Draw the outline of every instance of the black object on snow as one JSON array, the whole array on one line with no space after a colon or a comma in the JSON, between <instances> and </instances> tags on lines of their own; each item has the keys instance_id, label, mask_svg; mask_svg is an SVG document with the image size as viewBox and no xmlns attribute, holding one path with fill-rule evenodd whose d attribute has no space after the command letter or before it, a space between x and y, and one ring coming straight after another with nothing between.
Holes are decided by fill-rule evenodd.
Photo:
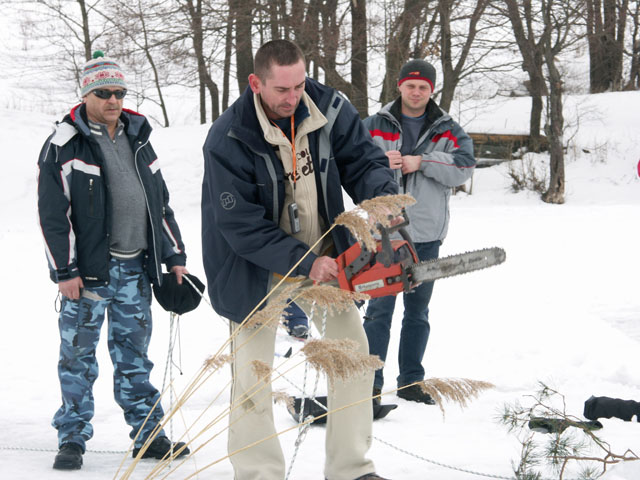
<instances>
[{"instance_id":1,"label":"black object on snow","mask_svg":"<svg viewBox=\"0 0 640 480\"><path fill-rule=\"evenodd\" d=\"M317 404L312 400L308 398L305 399L304 406L303 420L310 415L317 417L326 413L327 397L325 396L319 396L314 399L325 407L324 408ZM377 404L373 403L373 418L376 419L384 418L392 410L398 407L396 404ZM300 422L300 407L302 399L299 397L294 397L293 408L289 407L287 409L296 422ZM326 423L327 416L326 415L313 421L312 424L318 425Z\"/></svg>"},{"instance_id":2,"label":"black object on snow","mask_svg":"<svg viewBox=\"0 0 640 480\"><path fill-rule=\"evenodd\" d=\"M632 400L625 400L607 397L598 397L592 396L585 402L584 409L584 416L589 419L594 420L601 418L609 418L613 417L621 419L625 421L631 421L633 416L636 416L636 421L640 421L640 403Z\"/></svg>"},{"instance_id":3,"label":"black object on snow","mask_svg":"<svg viewBox=\"0 0 640 480\"><path fill-rule=\"evenodd\" d=\"M565 418L531 417L528 425L531 430L541 433L561 433L567 428L571 426L587 430L598 430L604 427L599 421L576 421Z\"/></svg>"}]
</instances>

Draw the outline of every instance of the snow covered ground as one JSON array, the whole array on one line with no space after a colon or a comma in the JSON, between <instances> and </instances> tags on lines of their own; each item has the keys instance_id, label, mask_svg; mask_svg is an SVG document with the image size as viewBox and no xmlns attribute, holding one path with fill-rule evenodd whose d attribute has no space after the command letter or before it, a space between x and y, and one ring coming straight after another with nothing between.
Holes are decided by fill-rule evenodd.
<instances>
[{"instance_id":1,"label":"snow covered ground","mask_svg":"<svg viewBox=\"0 0 640 480\"><path fill-rule=\"evenodd\" d=\"M507 478L513 477L511 463L520 457L518 440L495 421L504 403L527 402L541 381L565 395L567 413L581 418L584 403L591 395L640 400L640 312L638 243L640 230L640 181L635 174L640 151L637 141L640 92L567 98L567 121L574 145L567 160L567 192L565 205L546 205L533 193L511 194L506 165L476 170L472 195L460 194L452 198L450 234L442 248L442 255L495 245L507 250L506 264L484 271L437 282L431 306L432 332L424 364L430 377L463 377L493 382L497 387L483 394L466 409L447 404L445 418L436 407L411 404L389 394L383 401L400 405L388 417L374 423L374 437L416 454L412 457L375 440L370 452L380 474L395 479L456 480L481 477L459 469ZM58 342L57 317L53 307L57 289L49 280L36 214L35 183L37 154L55 118L44 114L0 109L5 174L0 179L0 238L5 273L0 280L4 321L0 344L0 477L8 479L77 479L98 480L114 478L128 444L128 430L112 395L110 364L104 339L98 352L102 372L96 383L95 437L89 442L83 469L77 472L58 472L51 469L57 438L49 423L60 402L56 370ZM202 170L201 148L208 126L195 125L156 129L151 139L158 153L187 248L189 269L203 280L200 244L200 189ZM181 319L181 352L173 355L185 375L174 372L179 390L227 337L227 326L205 303ZM470 131L526 132L529 99L513 99L491 106L483 105L463 121ZM291 479L322 478L324 427L312 427L299 451ZM213 377L183 409L184 420L194 419L221 390L213 410L225 408L229 373L228 368ZM619 454L630 448L640 455L640 424L606 419L600 435ZM154 384L162 386L169 339L169 315L154 305L155 330L150 354L155 363ZM224 433L169 478L184 478L227 453ZM605 480L640 479L640 461L611 468ZM233 478L230 464L225 460L193 478ZM289 428L294 423L283 407L274 406L278 430ZM286 459L292 459L296 430L281 437ZM385 371L389 389L398 370L394 353ZM131 478L144 478L155 463L143 460ZM278 354L300 345L279 335ZM401 309L397 309L391 351L396 353ZM175 419L172 436L176 438L185 430L181 419ZM296 393L288 384L279 382L277 386ZM302 371L295 371L290 378L299 379ZM575 478L575 468L566 478Z\"/></svg>"}]
</instances>

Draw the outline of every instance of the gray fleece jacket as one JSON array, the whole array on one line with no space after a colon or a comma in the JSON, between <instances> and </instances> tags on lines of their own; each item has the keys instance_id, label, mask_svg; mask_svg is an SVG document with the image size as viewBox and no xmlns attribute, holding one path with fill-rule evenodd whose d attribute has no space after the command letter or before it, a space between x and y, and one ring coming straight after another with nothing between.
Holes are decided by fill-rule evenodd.
<instances>
[{"instance_id":1,"label":"gray fleece jacket","mask_svg":"<svg viewBox=\"0 0 640 480\"><path fill-rule=\"evenodd\" d=\"M419 170L404 176L399 169L394 171L401 193L410 193L416 200L416 204L407 209L410 221L408 230L414 242L430 242L446 238L449 220L449 200L452 188L463 184L471 177L476 164L473 152L473 143L471 139L458 124L431 99L427 105L424 125L421 130L416 146L412 149L412 155L422 155L422 163ZM375 143L385 151L402 149L401 105L399 98L385 106L376 114L364 120L365 125L372 136Z\"/></svg>"}]
</instances>

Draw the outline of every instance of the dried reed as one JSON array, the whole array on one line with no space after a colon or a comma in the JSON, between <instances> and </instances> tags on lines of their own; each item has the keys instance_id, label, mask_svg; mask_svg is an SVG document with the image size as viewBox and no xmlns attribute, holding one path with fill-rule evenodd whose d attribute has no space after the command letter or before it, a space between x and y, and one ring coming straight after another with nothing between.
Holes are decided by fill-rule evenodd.
<instances>
[{"instance_id":1,"label":"dried reed","mask_svg":"<svg viewBox=\"0 0 640 480\"><path fill-rule=\"evenodd\" d=\"M218 355L213 355L206 359L204 363L204 369L209 370L216 370L220 368L224 365L231 362L233 359L233 355L220 354Z\"/></svg>"},{"instance_id":2,"label":"dried reed","mask_svg":"<svg viewBox=\"0 0 640 480\"><path fill-rule=\"evenodd\" d=\"M357 375L360 375L377 370L383 366L383 362L376 356L362 353L357 350L359 344L353 340L347 339L324 339L322 340L308 340L305 345L301 350L304 354L307 360L316 370L324 372L328 379L331 387L337 379L345 381Z\"/></svg>"},{"instance_id":3,"label":"dried reed","mask_svg":"<svg viewBox=\"0 0 640 480\"><path fill-rule=\"evenodd\" d=\"M370 217L384 226L389 228L391 219L402 214L402 210L407 206L413 205L416 201L410 194L399 194L397 195L388 195L376 197L372 199L366 200L360 203L359 207L366 211Z\"/></svg>"},{"instance_id":4,"label":"dried reed","mask_svg":"<svg viewBox=\"0 0 640 480\"><path fill-rule=\"evenodd\" d=\"M264 362L259 360L253 360L251 363L251 367L256 377L261 380L267 384L271 383L271 375L272 371L271 367Z\"/></svg>"},{"instance_id":5,"label":"dried reed","mask_svg":"<svg viewBox=\"0 0 640 480\"><path fill-rule=\"evenodd\" d=\"M284 391L276 391L272 393L274 403L279 404L284 404L288 411L292 411L294 407L294 397L288 394Z\"/></svg>"},{"instance_id":6,"label":"dried reed","mask_svg":"<svg viewBox=\"0 0 640 480\"><path fill-rule=\"evenodd\" d=\"M357 210L354 210L342 213L335 218L334 225L341 225L347 228L356 240L368 250L371 251L376 251L376 242L369 222Z\"/></svg>"},{"instance_id":7,"label":"dried reed","mask_svg":"<svg viewBox=\"0 0 640 480\"><path fill-rule=\"evenodd\" d=\"M354 302L368 300L370 297L366 294L348 291L328 285L315 285L302 291L296 298L304 299L310 302L315 302L317 306L327 309L330 313L335 313L343 311L353 306Z\"/></svg>"},{"instance_id":8,"label":"dried reed","mask_svg":"<svg viewBox=\"0 0 640 480\"><path fill-rule=\"evenodd\" d=\"M445 412L443 405L443 400L447 400L458 404L463 408L467 406L470 400L476 398L482 391L496 387L488 382L474 380L462 378L463 379L441 378L431 378L417 383L423 392L429 394L434 400L439 407L444 417Z\"/></svg>"},{"instance_id":9,"label":"dried reed","mask_svg":"<svg viewBox=\"0 0 640 480\"><path fill-rule=\"evenodd\" d=\"M290 303L289 299L292 297L294 292L298 287L297 282L296 284L288 285L281 289L280 293L263 308L255 313L247 319L244 325L246 328L258 327L262 325L274 328L277 326L282 316L284 311Z\"/></svg>"}]
</instances>

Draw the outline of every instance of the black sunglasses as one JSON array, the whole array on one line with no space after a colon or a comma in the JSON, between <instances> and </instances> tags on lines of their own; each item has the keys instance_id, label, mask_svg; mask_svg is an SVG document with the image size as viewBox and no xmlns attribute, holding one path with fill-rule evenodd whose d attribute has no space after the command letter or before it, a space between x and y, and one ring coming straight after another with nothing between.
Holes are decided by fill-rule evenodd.
<instances>
[{"instance_id":1,"label":"black sunglasses","mask_svg":"<svg viewBox=\"0 0 640 480\"><path fill-rule=\"evenodd\" d=\"M111 98L114 94L116 99L120 100L124 98L128 90L125 89L113 91L104 89L96 89L92 91L94 95L101 99L107 100Z\"/></svg>"}]
</instances>

